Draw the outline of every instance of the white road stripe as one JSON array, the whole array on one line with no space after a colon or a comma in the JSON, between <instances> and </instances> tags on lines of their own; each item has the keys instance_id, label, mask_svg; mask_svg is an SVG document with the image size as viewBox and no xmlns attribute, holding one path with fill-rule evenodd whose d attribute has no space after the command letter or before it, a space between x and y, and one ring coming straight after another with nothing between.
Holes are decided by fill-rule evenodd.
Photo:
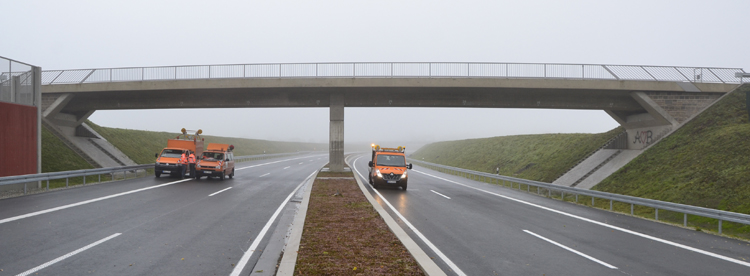
<instances>
[{"instance_id":1,"label":"white road stripe","mask_svg":"<svg viewBox=\"0 0 750 276\"><path fill-rule=\"evenodd\" d=\"M267 174L264 174L258 177L263 177L271 174L269 173L265 173Z\"/></svg>"},{"instance_id":2,"label":"white road stripe","mask_svg":"<svg viewBox=\"0 0 750 276\"><path fill-rule=\"evenodd\" d=\"M528 202L507 196L502 195L477 188L450 180L423 172L416 170L412 170L414 171L459 185L479 191L500 197L510 200L556 213L588 222L609 228L641 237L673 246L691 251L734 263L748 267L750 267L750 263L742 261L721 255L696 248L670 241L648 235L597 221L568 213Z\"/></svg>"},{"instance_id":3,"label":"white road stripe","mask_svg":"<svg viewBox=\"0 0 750 276\"><path fill-rule=\"evenodd\" d=\"M290 166L285 167L283 168L284 170L290 168Z\"/></svg>"},{"instance_id":4,"label":"white road stripe","mask_svg":"<svg viewBox=\"0 0 750 276\"><path fill-rule=\"evenodd\" d=\"M250 258L269 229L283 208L291 198L308 179L314 175L316 171L314 171L303 181L298 185L293 192L289 194L287 198L283 201L258 235L254 240L250 247L244 253L242 257L229 276L238 276L242 271L247 264Z\"/></svg>"},{"instance_id":5,"label":"white road stripe","mask_svg":"<svg viewBox=\"0 0 750 276\"><path fill-rule=\"evenodd\" d=\"M433 190L429 190L432 192L448 199L452 199L451 198L440 193Z\"/></svg>"},{"instance_id":6,"label":"white road stripe","mask_svg":"<svg viewBox=\"0 0 750 276\"><path fill-rule=\"evenodd\" d=\"M588 255L573 249L561 244L544 237L532 232L527 230L523 230L523 231L539 238L567 250L586 258L593 261L598 263L611 269L618 269L618 268L607 263L592 257Z\"/></svg>"},{"instance_id":7,"label":"white road stripe","mask_svg":"<svg viewBox=\"0 0 750 276\"><path fill-rule=\"evenodd\" d=\"M246 167L238 168L235 170L241 170L245 169L250 168L272 164L287 161L295 160L305 158L309 158L309 156L303 156L305 157L301 157L295 158L282 160L266 163L254 165ZM302 164L301 162L300 164Z\"/></svg>"},{"instance_id":8,"label":"white road stripe","mask_svg":"<svg viewBox=\"0 0 750 276\"><path fill-rule=\"evenodd\" d=\"M404 217L375 189L372 189L394 213L434 252L438 255L442 261L450 267L457 275L462 276L466 276L466 274L454 263L446 256L433 244L418 230ZM355 164L354 169L361 178L361 179L365 180L364 176L357 170ZM359 157L352 162L355 163L361 157Z\"/></svg>"},{"instance_id":9,"label":"white road stripe","mask_svg":"<svg viewBox=\"0 0 750 276\"><path fill-rule=\"evenodd\" d=\"M48 262L26 271L17 275L18 276L24 276L29 275L50 266L54 264L64 260L77 254L93 247L107 241L120 235L122 233L117 233L110 236L100 240L81 248L74 251L52 260Z\"/></svg>"},{"instance_id":10,"label":"white road stripe","mask_svg":"<svg viewBox=\"0 0 750 276\"><path fill-rule=\"evenodd\" d=\"M143 191L162 187L179 183L192 180L193 179L185 179L177 181L149 187L130 191L116 194L93 199L79 202L58 207L48 209L14 217L4 219L0 220L0 224L1 224L21 219L35 216L52 212L91 203L121 196L134 193Z\"/></svg>"},{"instance_id":11,"label":"white road stripe","mask_svg":"<svg viewBox=\"0 0 750 276\"><path fill-rule=\"evenodd\" d=\"M301 164L303 164L303 162L298 163Z\"/></svg>"},{"instance_id":12,"label":"white road stripe","mask_svg":"<svg viewBox=\"0 0 750 276\"><path fill-rule=\"evenodd\" d=\"M227 188L226 188L222 190L216 192L209 195L209 197L220 193L230 189L233 187L229 187Z\"/></svg>"}]
</instances>

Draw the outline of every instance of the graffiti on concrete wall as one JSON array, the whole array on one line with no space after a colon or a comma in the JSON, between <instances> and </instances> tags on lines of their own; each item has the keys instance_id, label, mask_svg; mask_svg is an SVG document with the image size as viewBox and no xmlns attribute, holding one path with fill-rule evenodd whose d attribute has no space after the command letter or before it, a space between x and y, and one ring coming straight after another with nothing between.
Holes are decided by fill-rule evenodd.
<instances>
[{"instance_id":1,"label":"graffiti on concrete wall","mask_svg":"<svg viewBox=\"0 0 750 276\"><path fill-rule=\"evenodd\" d=\"M633 143L636 144L651 144L653 141L653 133L650 129L646 131L640 131L636 132Z\"/></svg>"}]
</instances>

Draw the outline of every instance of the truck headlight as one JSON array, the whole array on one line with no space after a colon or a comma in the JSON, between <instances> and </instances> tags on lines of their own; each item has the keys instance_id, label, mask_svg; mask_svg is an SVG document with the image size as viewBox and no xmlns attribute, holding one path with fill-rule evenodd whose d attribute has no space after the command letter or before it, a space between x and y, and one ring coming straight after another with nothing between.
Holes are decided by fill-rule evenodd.
<instances>
[{"instance_id":1,"label":"truck headlight","mask_svg":"<svg viewBox=\"0 0 750 276\"><path fill-rule=\"evenodd\" d=\"M376 169L376 171L377 177L382 178L383 177L380 171L378 170L380 169Z\"/></svg>"},{"instance_id":2,"label":"truck headlight","mask_svg":"<svg viewBox=\"0 0 750 276\"><path fill-rule=\"evenodd\" d=\"M401 176L400 179L404 179L407 178L407 173L405 170L404 172Z\"/></svg>"}]
</instances>

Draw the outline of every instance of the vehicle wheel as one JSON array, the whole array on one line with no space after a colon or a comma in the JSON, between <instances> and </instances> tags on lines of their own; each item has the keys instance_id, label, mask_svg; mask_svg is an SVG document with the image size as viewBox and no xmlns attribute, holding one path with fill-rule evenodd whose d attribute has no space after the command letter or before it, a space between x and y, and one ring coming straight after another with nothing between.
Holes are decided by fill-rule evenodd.
<instances>
[{"instance_id":1,"label":"vehicle wheel","mask_svg":"<svg viewBox=\"0 0 750 276\"><path fill-rule=\"evenodd\" d=\"M235 173L234 167L232 171L232 172L229 176L230 179L233 178L233 177Z\"/></svg>"},{"instance_id":2,"label":"vehicle wheel","mask_svg":"<svg viewBox=\"0 0 750 276\"><path fill-rule=\"evenodd\" d=\"M369 184L373 184L374 183L373 180L372 175L369 175L368 181L369 179Z\"/></svg>"},{"instance_id":3,"label":"vehicle wheel","mask_svg":"<svg viewBox=\"0 0 750 276\"><path fill-rule=\"evenodd\" d=\"M222 172L219 177L221 181L225 180L225 174L222 170Z\"/></svg>"},{"instance_id":4,"label":"vehicle wheel","mask_svg":"<svg viewBox=\"0 0 750 276\"><path fill-rule=\"evenodd\" d=\"M197 175L195 177L196 180L200 180L201 176Z\"/></svg>"},{"instance_id":5,"label":"vehicle wheel","mask_svg":"<svg viewBox=\"0 0 750 276\"><path fill-rule=\"evenodd\" d=\"M402 185L401 186L404 191L407 190L407 184L405 183Z\"/></svg>"},{"instance_id":6,"label":"vehicle wheel","mask_svg":"<svg viewBox=\"0 0 750 276\"><path fill-rule=\"evenodd\" d=\"M155 172L155 177L158 178L160 177L161 173L162 172Z\"/></svg>"},{"instance_id":7,"label":"vehicle wheel","mask_svg":"<svg viewBox=\"0 0 750 276\"><path fill-rule=\"evenodd\" d=\"M374 180L372 183L372 185L373 189L377 189L379 186Z\"/></svg>"}]
</instances>

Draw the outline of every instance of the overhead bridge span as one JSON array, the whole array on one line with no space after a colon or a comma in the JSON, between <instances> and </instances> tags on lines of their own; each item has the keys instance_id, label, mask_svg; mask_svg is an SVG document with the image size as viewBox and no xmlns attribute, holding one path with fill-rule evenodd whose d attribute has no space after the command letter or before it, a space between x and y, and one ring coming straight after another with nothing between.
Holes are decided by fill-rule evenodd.
<instances>
[{"instance_id":1,"label":"overhead bridge span","mask_svg":"<svg viewBox=\"0 0 750 276\"><path fill-rule=\"evenodd\" d=\"M728 92L748 81L741 68L565 64L469 63L311 63L305 64L249 64L62 70L42 71L43 116L45 124L73 136L95 135L82 123L97 110L193 108L330 107L330 160L333 171L343 169L344 107L406 107L529 108L604 110L626 129L630 137L646 130L659 134L671 130ZM628 144L628 148L639 149L659 139L653 136L649 143Z\"/></svg>"}]
</instances>

